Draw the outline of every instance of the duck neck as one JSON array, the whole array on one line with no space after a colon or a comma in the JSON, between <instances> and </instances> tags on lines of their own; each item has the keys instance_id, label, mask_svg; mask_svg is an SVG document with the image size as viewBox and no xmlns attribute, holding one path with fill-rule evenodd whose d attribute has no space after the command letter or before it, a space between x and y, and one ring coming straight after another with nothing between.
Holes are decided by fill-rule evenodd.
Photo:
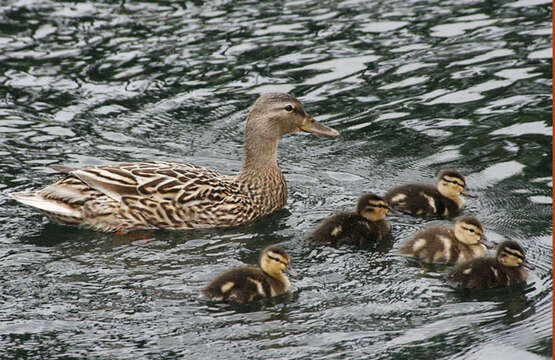
<instances>
[{"instance_id":1,"label":"duck neck","mask_svg":"<svg viewBox=\"0 0 555 360\"><path fill-rule=\"evenodd\" d=\"M257 216L266 215L276 211L284 205L286 201L287 192L285 180L281 171L277 163L277 151L279 139L266 139L262 138L250 139L246 136L244 148L244 157L242 167L236 178L236 180L244 193L249 194Z\"/></svg>"},{"instance_id":2,"label":"duck neck","mask_svg":"<svg viewBox=\"0 0 555 360\"><path fill-rule=\"evenodd\" d=\"M278 295L289 290L291 286L291 284L287 276L282 273L277 274L273 274L265 273L266 274L269 281L272 286L271 285L272 296Z\"/></svg>"},{"instance_id":3,"label":"duck neck","mask_svg":"<svg viewBox=\"0 0 555 360\"><path fill-rule=\"evenodd\" d=\"M444 190L440 187L438 187L438 192L439 190L440 194L449 199L455 202L460 209L464 204L464 200L459 194L450 192Z\"/></svg>"},{"instance_id":4,"label":"duck neck","mask_svg":"<svg viewBox=\"0 0 555 360\"><path fill-rule=\"evenodd\" d=\"M258 173L267 169L279 169L277 162L277 152L279 139L274 140L256 139L260 141L248 141L252 139L246 137L244 147L244 155L242 168L239 174L239 178L251 175L253 173Z\"/></svg>"}]
</instances>

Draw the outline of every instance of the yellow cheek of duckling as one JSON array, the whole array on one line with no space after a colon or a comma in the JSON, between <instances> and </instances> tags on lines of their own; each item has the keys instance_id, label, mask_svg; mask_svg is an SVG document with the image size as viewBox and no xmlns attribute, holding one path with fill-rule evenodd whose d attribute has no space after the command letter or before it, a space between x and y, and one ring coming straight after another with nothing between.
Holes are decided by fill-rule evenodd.
<instances>
[{"instance_id":1,"label":"yellow cheek of duckling","mask_svg":"<svg viewBox=\"0 0 555 360\"><path fill-rule=\"evenodd\" d=\"M444 181L441 181L440 184L448 193L457 195L461 193L464 189L464 186L461 186L461 185L448 182Z\"/></svg>"},{"instance_id":2,"label":"yellow cheek of duckling","mask_svg":"<svg viewBox=\"0 0 555 360\"><path fill-rule=\"evenodd\" d=\"M478 244L481 237L481 234L475 233L471 233L467 235L467 238L471 241L468 243L474 244Z\"/></svg>"},{"instance_id":3,"label":"yellow cheek of duckling","mask_svg":"<svg viewBox=\"0 0 555 360\"><path fill-rule=\"evenodd\" d=\"M449 183L447 183L448 188L451 193L453 193L457 194L461 193L464 189L463 187L457 184Z\"/></svg>"},{"instance_id":4,"label":"yellow cheek of duckling","mask_svg":"<svg viewBox=\"0 0 555 360\"><path fill-rule=\"evenodd\" d=\"M516 267L519 266L522 261L521 259L512 256L508 256L500 259L500 261L503 265L508 266Z\"/></svg>"}]
</instances>

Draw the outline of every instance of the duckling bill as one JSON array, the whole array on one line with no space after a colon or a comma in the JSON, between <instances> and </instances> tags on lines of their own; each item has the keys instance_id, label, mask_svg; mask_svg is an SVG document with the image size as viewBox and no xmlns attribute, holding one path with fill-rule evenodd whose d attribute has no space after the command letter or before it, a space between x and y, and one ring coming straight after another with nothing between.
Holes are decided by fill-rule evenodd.
<instances>
[{"instance_id":1,"label":"duckling bill","mask_svg":"<svg viewBox=\"0 0 555 360\"><path fill-rule=\"evenodd\" d=\"M393 208L405 213L415 215L429 215L450 216L460 211L464 205L464 200L460 195L474 197L476 196L463 192L466 185L465 177L455 170L448 169L440 172L436 186L421 184L409 184L396 187L388 191L384 196Z\"/></svg>"},{"instance_id":2,"label":"duckling bill","mask_svg":"<svg viewBox=\"0 0 555 360\"><path fill-rule=\"evenodd\" d=\"M355 245L360 247L364 247L381 239L390 232L391 226L388 221L384 219L388 212L389 208L388 203L380 196L370 193L361 196L358 201L356 211L338 213L324 220L312 233L308 238L311 241L317 243L337 246L346 245Z\"/></svg>"},{"instance_id":3,"label":"duckling bill","mask_svg":"<svg viewBox=\"0 0 555 360\"><path fill-rule=\"evenodd\" d=\"M454 228L442 226L432 226L414 234L412 238L401 244L399 250L402 255L412 257L420 261L431 263L458 264L471 259L486 256L487 254L487 247L491 245L484 234L484 229L479 220L472 216L464 216L457 219Z\"/></svg>"},{"instance_id":4,"label":"duckling bill","mask_svg":"<svg viewBox=\"0 0 555 360\"><path fill-rule=\"evenodd\" d=\"M269 246L261 251L259 259L259 267L253 266L234 268L223 273L210 282L205 288L201 290L201 295L211 300L224 301L236 303L244 303L282 294L289 291L291 285L286 272L291 270L289 267L290 259L286 251L282 247L276 246Z\"/></svg>"},{"instance_id":5,"label":"duckling bill","mask_svg":"<svg viewBox=\"0 0 555 360\"><path fill-rule=\"evenodd\" d=\"M526 281L528 274L526 268L531 270L535 268L525 259L525 253L521 246L515 241L504 241L499 245L497 253L495 257L489 257L473 259L457 266L445 276L446 281L457 287L472 289L485 289L503 287L523 283Z\"/></svg>"},{"instance_id":6,"label":"duckling bill","mask_svg":"<svg viewBox=\"0 0 555 360\"><path fill-rule=\"evenodd\" d=\"M187 229L235 226L252 222L281 208L286 203L287 191L285 179L277 163L277 151L280 138L289 133L300 131L309 132L324 136L338 136L338 132L315 121L296 98L288 94L268 93L259 97L250 110L245 126L243 166L236 176L224 176L210 169L194 165L169 162L152 162L105 165L79 169L57 166L66 176L41 190L9 194L16 200L39 210L58 223L81 226L101 231L125 231L155 229Z\"/></svg>"}]
</instances>

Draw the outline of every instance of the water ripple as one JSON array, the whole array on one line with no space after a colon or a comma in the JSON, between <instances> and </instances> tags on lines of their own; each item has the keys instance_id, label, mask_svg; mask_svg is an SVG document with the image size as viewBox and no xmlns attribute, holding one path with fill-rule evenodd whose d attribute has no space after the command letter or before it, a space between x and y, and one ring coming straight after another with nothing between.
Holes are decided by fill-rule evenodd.
<instances>
[{"instance_id":1,"label":"water ripple","mask_svg":"<svg viewBox=\"0 0 555 360\"><path fill-rule=\"evenodd\" d=\"M67 2L23 0L0 5L0 152L3 171L0 183L0 244L1 272L0 351L2 357L197 358L239 357L274 358L425 358L432 351L437 358L532 358L552 356L552 186L551 171L552 119L551 2L544 0L522 0L505 4L440 2L364 2L359 0L272 2ZM280 141L279 161L289 185L287 207L254 225L227 230L188 232L150 232L134 237L98 233L53 224L29 208L16 205L7 193L40 187L60 177L47 167L60 163L81 167L112 162L155 160L191 161L231 175L241 167L243 127L249 108L261 91L284 91L296 94L316 119L341 131L339 138L291 135ZM426 272L397 254L401 242L427 225L451 225L453 220L392 216L392 233L375 249L316 247L304 240L317 223L334 212L353 209L360 192L383 193L397 183L432 182L440 169L453 167L466 174L470 190L480 196L468 201L463 213L478 216L492 240L514 239L521 243L535 266L524 288L466 296L447 287L442 280L444 266ZM294 281L291 294L243 306L208 303L198 298L198 290L216 274L231 267L255 264L261 247L277 243L285 246L302 278Z\"/></svg>"}]
</instances>

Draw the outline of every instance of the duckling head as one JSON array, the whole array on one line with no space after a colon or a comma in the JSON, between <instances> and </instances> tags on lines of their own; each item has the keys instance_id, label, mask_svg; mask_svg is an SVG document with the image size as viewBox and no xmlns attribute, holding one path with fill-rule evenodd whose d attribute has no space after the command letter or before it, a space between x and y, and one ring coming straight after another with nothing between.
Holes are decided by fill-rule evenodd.
<instances>
[{"instance_id":1,"label":"duckling head","mask_svg":"<svg viewBox=\"0 0 555 360\"><path fill-rule=\"evenodd\" d=\"M259 263L262 270L266 273L274 278L280 278L285 275L283 274L293 270L288 268L289 262L290 264L290 259L286 251L282 247L273 245L267 247L262 251L259 259Z\"/></svg>"},{"instance_id":2,"label":"duckling head","mask_svg":"<svg viewBox=\"0 0 555 360\"><path fill-rule=\"evenodd\" d=\"M379 196L372 193L368 193L370 194L365 194L360 197L357 204L357 213L365 218L370 221L376 221L384 219L388 212L389 208L388 202L383 198Z\"/></svg>"},{"instance_id":3,"label":"duckling head","mask_svg":"<svg viewBox=\"0 0 555 360\"><path fill-rule=\"evenodd\" d=\"M477 245L478 243L482 243L487 247L491 247L491 243L489 242L484 234L484 230L482 225L479 220L472 216L465 216L458 218L455 224L455 236L457 240L467 245Z\"/></svg>"},{"instance_id":4,"label":"duckling head","mask_svg":"<svg viewBox=\"0 0 555 360\"><path fill-rule=\"evenodd\" d=\"M459 198L459 196L464 190L466 183L465 178L457 170L448 169L440 172L438 177L437 188L440 193L444 196L448 198Z\"/></svg>"},{"instance_id":5,"label":"duckling head","mask_svg":"<svg viewBox=\"0 0 555 360\"><path fill-rule=\"evenodd\" d=\"M503 242L499 245L496 257L499 263L507 267L518 267L523 266L529 269L533 269L536 268L525 259L525 253L522 247L516 242L511 240L508 240Z\"/></svg>"}]
</instances>

